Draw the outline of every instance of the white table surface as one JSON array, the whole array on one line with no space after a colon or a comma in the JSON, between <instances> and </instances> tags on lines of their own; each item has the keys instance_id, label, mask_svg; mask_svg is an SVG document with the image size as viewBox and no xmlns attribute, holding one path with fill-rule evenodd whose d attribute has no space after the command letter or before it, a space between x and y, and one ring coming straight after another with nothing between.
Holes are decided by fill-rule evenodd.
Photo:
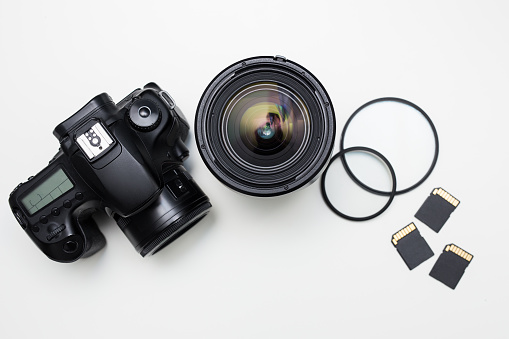
<instances>
[{"instance_id":1,"label":"white table surface","mask_svg":"<svg viewBox=\"0 0 509 339\"><path fill-rule=\"evenodd\" d=\"M509 4L503 1L317 1L181 1L177 2L135 1L0 1L0 85L2 129L1 214L2 239L0 249L0 338L340 338L507 338L509 291L507 206L508 176L509 80ZM235 193L218 182L201 160L192 133L188 143L191 155L185 165L214 204L210 215L170 246L151 258L142 258L112 221L99 217L108 245L95 256L70 264L58 264L46 258L29 239L13 217L7 203L8 194L20 182L44 168L59 146L51 131L99 92L108 92L117 102L133 89L153 80L170 92L192 125L200 96L213 77L230 64L249 56L281 54L309 69L325 86L335 107L338 133L334 151L339 149L339 133L350 114L363 103L379 97L396 96L415 102L431 116L440 136L440 153L436 168L427 181L417 189L396 199L386 212L374 220L358 224L341 219L328 210L321 197L318 183L292 194L272 199L259 199ZM412 216L433 188L443 186L462 202L438 235ZM409 272L389 240L392 234L414 220L436 256ZM455 243L475 256L455 291L427 275L447 243ZM418 154L394 153L393 161L420 159ZM350 197L355 186L346 184L335 194Z\"/></svg>"}]
</instances>

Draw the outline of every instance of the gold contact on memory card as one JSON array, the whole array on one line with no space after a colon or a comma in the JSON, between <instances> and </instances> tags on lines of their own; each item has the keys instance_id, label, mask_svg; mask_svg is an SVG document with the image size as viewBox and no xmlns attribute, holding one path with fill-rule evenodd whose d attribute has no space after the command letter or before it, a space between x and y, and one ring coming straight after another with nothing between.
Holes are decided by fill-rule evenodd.
<instances>
[{"instance_id":1,"label":"gold contact on memory card","mask_svg":"<svg viewBox=\"0 0 509 339\"><path fill-rule=\"evenodd\" d=\"M441 188L437 188L433 190L433 195L437 195L441 197L451 204L455 207L457 207L459 203L459 200L458 200L451 195L446 191Z\"/></svg>"},{"instance_id":2,"label":"gold contact on memory card","mask_svg":"<svg viewBox=\"0 0 509 339\"><path fill-rule=\"evenodd\" d=\"M469 262L472 260L473 256L469 253L458 247L453 244L449 244L451 245L447 245L445 249L446 252L452 252Z\"/></svg>"},{"instance_id":3,"label":"gold contact on memory card","mask_svg":"<svg viewBox=\"0 0 509 339\"><path fill-rule=\"evenodd\" d=\"M464 274L465 271L473 259L473 255L465 251L459 247L453 244L447 244L442 253L431 270L429 275L454 290Z\"/></svg>"},{"instance_id":4,"label":"gold contact on memory card","mask_svg":"<svg viewBox=\"0 0 509 339\"><path fill-rule=\"evenodd\" d=\"M399 231L395 234L394 233L392 241L394 245L397 245L399 240L401 239L416 229L416 226L413 224L415 223L410 223L410 224Z\"/></svg>"},{"instance_id":5,"label":"gold contact on memory card","mask_svg":"<svg viewBox=\"0 0 509 339\"><path fill-rule=\"evenodd\" d=\"M408 268L411 270L415 268L425 261L433 256L433 252L425 240L420 234L419 230L413 222L412 222L394 234L393 235L391 241Z\"/></svg>"}]
</instances>

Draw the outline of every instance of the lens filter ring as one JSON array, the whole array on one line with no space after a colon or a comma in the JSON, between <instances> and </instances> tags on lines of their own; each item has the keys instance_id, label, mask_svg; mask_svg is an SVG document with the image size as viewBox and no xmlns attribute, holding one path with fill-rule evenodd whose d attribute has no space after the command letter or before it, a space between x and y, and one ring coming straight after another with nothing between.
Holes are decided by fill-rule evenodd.
<instances>
[{"instance_id":1,"label":"lens filter ring","mask_svg":"<svg viewBox=\"0 0 509 339\"><path fill-rule=\"evenodd\" d=\"M431 174L437 162L439 151L439 143L437 131L430 117L419 107L413 103L404 99L393 97L383 97L368 102L360 107L350 116L345 125L341 134L340 145L340 151L344 151L344 145L345 135L348 128L353 119L365 108L373 104L381 102L388 102L390 101L400 103L411 107L421 113L426 120L428 122L433 134L435 145L434 154L431 165L423 177L414 184L408 187L395 192L395 195L403 194L411 191L421 185ZM392 194L392 192L384 191L375 189L367 185L354 175L345 158L343 156L341 160L347 173L352 180L361 187L371 193L379 195L388 196Z\"/></svg>"},{"instance_id":2,"label":"lens filter ring","mask_svg":"<svg viewBox=\"0 0 509 339\"><path fill-rule=\"evenodd\" d=\"M321 177L321 190L322 196L329 208L337 215L348 220L355 221L364 221L372 219L383 213L390 205L395 197L396 189L396 177L394 169L390 163L382 154L375 150L367 147L360 146L356 146L341 150L333 157L325 169ZM332 203L328 197L325 182L327 173L330 166L333 162L339 158L343 161L345 157L345 154L356 151L369 153L377 157L385 163L390 172L392 181L392 186L387 203L377 212L371 215L363 217L355 217L347 215L338 210Z\"/></svg>"}]
</instances>

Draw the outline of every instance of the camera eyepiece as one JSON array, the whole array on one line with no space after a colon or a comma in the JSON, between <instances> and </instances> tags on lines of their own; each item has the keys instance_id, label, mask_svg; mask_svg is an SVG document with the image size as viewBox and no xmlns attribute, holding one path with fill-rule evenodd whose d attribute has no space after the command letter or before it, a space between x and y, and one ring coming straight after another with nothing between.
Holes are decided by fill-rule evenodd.
<instances>
[{"instance_id":1,"label":"camera eyepiece","mask_svg":"<svg viewBox=\"0 0 509 339\"><path fill-rule=\"evenodd\" d=\"M314 181L323 170L331 155L335 134L335 117L330 98L321 84L307 69L285 58L278 57L258 57L241 60L222 71L209 85L203 94L197 109L195 124L195 134L200 153L207 166L218 179L231 188L239 192L255 196L275 196L289 193Z\"/></svg>"}]
</instances>

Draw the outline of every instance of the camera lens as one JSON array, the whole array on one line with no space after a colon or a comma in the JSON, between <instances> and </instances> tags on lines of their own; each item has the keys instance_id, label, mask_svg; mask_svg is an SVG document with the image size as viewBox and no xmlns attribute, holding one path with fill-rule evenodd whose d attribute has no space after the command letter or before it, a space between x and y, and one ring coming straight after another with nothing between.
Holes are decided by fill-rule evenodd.
<instances>
[{"instance_id":1,"label":"camera lens","mask_svg":"<svg viewBox=\"0 0 509 339\"><path fill-rule=\"evenodd\" d=\"M283 168L299 158L310 136L310 119L308 111L303 101L297 94L281 85L267 82L261 82L248 85L238 91L228 103L224 111L220 127L221 138L225 140L226 149L232 158L240 162L247 168L264 171L278 167Z\"/></svg>"},{"instance_id":2,"label":"camera lens","mask_svg":"<svg viewBox=\"0 0 509 339\"><path fill-rule=\"evenodd\" d=\"M228 67L213 80L204 93L199 104L195 121L195 133L201 156L210 170L218 179L231 188L242 193L257 196L275 196L293 191L313 181L323 169L332 152L335 133L335 117L330 100L324 88L312 74L301 66L282 57L257 57L243 60Z\"/></svg>"},{"instance_id":3,"label":"camera lens","mask_svg":"<svg viewBox=\"0 0 509 339\"><path fill-rule=\"evenodd\" d=\"M143 257L154 254L162 249L183 234L206 216L212 206L208 198L183 167L181 166L167 171L163 174L165 184L161 193L153 203L138 214L125 218L113 213L113 217L121 229L135 248Z\"/></svg>"}]
</instances>

